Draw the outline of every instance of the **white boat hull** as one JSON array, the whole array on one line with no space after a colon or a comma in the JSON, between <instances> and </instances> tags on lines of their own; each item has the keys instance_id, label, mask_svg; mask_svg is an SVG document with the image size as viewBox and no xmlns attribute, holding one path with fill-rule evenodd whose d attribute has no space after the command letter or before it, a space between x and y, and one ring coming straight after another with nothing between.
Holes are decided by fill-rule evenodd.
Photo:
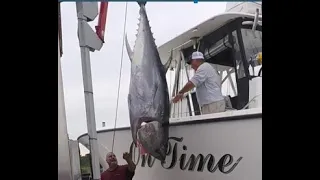
<instances>
[{"instance_id":1,"label":"white boat hull","mask_svg":"<svg viewBox=\"0 0 320 180\"><path fill-rule=\"evenodd\" d=\"M191 118L198 118L198 120L186 120L180 119L170 125L170 140L169 155L167 156L166 163L162 165L159 161L151 157L139 156L138 149L133 147L131 133L129 128L120 128L116 130L115 137L114 151L118 158L119 164L124 164L125 162L122 158L122 153L128 151L134 154L133 159L137 164L136 174L133 180L145 180L149 179L156 180L170 179L197 180L207 180L211 179L228 180L262 180L262 114L261 109L256 109L219 113L215 117L203 119L213 115L205 115ZM105 155L111 149L113 134L113 130L103 130L98 133L99 150L101 155L100 159L105 169L106 167L104 160ZM88 135L83 135L79 137L79 142L88 147Z\"/></svg>"}]
</instances>

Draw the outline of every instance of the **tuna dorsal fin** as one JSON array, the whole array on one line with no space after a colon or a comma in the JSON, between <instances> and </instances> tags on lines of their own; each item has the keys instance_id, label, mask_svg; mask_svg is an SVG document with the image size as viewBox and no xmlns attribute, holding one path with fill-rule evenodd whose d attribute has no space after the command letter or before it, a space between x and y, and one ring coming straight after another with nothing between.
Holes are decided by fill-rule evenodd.
<instances>
[{"instance_id":1,"label":"tuna dorsal fin","mask_svg":"<svg viewBox=\"0 0 320 180\"><path fill-rule=\"evenodd\" d=\"M127 34L125 34L125 42L127 51L130 61L132 61L133 56L133 52L130 46L127 38Z\"/></svg>"},{"instance_id":2,"label":"tuna dorsal fin","mask_svg":"<svg viewBox=\"0 0 320 180\"><path fill-rule=\"evenodd\" d=\"M171 53L169 58L165 64L164 63L165 72L166 74L171 64L173 57L173 50L171 50Z\"/></svg>"}]
</instances>

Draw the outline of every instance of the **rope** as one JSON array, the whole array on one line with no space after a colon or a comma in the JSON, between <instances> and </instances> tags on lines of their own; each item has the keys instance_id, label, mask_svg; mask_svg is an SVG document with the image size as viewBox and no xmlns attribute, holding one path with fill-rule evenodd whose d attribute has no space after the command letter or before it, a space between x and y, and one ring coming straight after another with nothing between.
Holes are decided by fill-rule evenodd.
<instances>
[{"instance_id":1,"label":"rope","mask_svg":"<svg viewBox=\"0 0 320 180\"><path fill-rule=\"evenodd\" d=\"M122 67L123 62L124 46L125 40L124 36L125 38L125 33L127 18L127 6L128 2L126 2L125 5L125 15L124 19L123 36L122 48L121 57L120 65L119 78L118 83L117 96L116 111L114 123L113 137L112 146L112 152L113 152L115 136L115 132L117 131L115 131L118 115L117 117L118 113L119 102L120 88L121 83Z\"/></svg>"},{"instance_id":2,"label":"rope","mask_svg":"<svg viewBox=\"0 0 320 180\"><path fill-rule=\"evenodd\" d=\"M247 108L251 103L252 102L258 97L262 95L263 94L259 94L255 96L240 110L243 110Z\"/></svg>"},{"instance_id":3,"label":"rope","mask_svg":"<svg viewBox=\"0 0 320 180\"><path fill-rule=\"evenodd\" d=\"M172 84L172 73L169 67L169 78L170 78L169 82L170 80L169 85L170 83L169 88L169 92L172 92L172 86L171 88Z\"/></svg>"}]
</instances>

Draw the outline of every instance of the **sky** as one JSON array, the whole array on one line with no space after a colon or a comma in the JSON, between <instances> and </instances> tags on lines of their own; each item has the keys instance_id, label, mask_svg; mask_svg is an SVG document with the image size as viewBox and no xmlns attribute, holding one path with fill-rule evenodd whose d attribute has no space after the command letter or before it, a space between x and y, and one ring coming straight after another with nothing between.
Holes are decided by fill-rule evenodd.
<instances>
[{"instance_id":1,"label":"sky","mask_svg":"<svg viewBox=\"0 0 320 180\"><path fill-rule=\"evenodd\" d=\"M91 53L91 65L93 84L96 126L97 130L113 128L116 114L117 92L119 78L125 13L125 2L111 2L108 7L106 31L105 34L105 42L101 50ZM82 73L79 43L77 35L77 25L76 8L74 2L63 2L61 5L63 52L61 60L66 110L67 122L69 138L75 140L81 135L87 132L87 128L83 87ZM225 11L226 2L200 2L196 4L189 2L148 2L146 8L152 30L158 47L171 39L210 18ZM117 124L116 127L129 126L129 120L127 100L127 96L129 87L130 71L130 62L125 49L124 51L122 73ZM139 5L135 2L128 2L126 30L131 48L134 44L139 14ZM97 23L98 18L90 24L93 28ZM102 122L106 122L106 127L102 127Z\"/></svg>"}]
</instances>

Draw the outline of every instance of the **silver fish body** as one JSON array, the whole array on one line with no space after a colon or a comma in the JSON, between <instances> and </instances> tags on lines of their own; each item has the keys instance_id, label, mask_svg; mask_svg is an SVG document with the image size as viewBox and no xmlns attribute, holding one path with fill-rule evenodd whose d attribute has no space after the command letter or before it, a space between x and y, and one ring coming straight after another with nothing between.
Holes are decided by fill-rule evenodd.
<instances>
[{"instance_id":1,"label":"silver fish body","mask_svg":"<svg viewBox=\"0 0 320 180\"><path fill-rule=\"evenodd\" d=\"M161 62L160 58L151 30L145 8L145 3L139 3L140 7L140 14L138 32L133 51L130 48L126 39L127 50L131 61L131 74L128 101L129 112L131 129L133 141L137 145L138 141L149 154L161 161L165 160L168 143L169 129L170 102L166 77L166 72L173 57L164 66ZM146 123L145 126L141 124Z\"/></svg>"}]
</instances>

